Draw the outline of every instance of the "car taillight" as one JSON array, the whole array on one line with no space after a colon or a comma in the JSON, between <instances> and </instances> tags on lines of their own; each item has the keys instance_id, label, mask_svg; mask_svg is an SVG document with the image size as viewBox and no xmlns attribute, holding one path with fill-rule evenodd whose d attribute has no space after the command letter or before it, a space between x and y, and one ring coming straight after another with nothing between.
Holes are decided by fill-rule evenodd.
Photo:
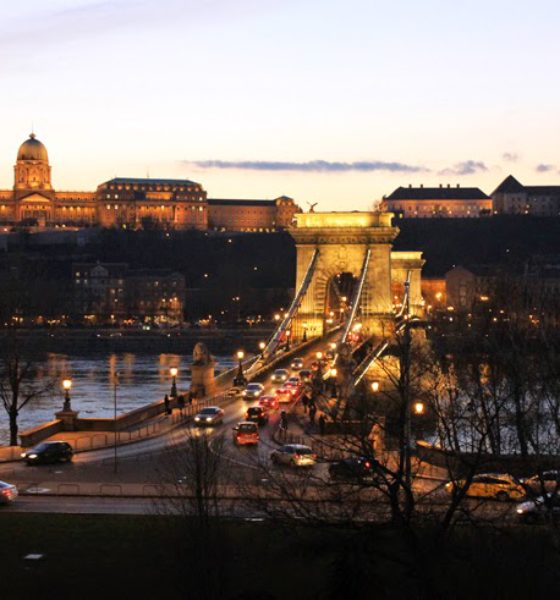
<instances>
[{"instance_id":1,"label":"car taillight","mask_svg":"<svg viewBox=\"0 0 560 600\"><path fill-rule=\"evenodd\" d=\"M2 495L5 496L9 496L7 497L11 496L11 490L7 489L3 490L2 491Z\"/></svg>"},{"instance_id":2,"label":"car taillight","mask_svg":"<svg viewBox=\"0 0 560 600\"><path fill-rule=\"evenodd\" d=\"M367 460L364 464L364 465L367 469L371 468L371 463L368 461Z\"/></svg>"}]
</instances>

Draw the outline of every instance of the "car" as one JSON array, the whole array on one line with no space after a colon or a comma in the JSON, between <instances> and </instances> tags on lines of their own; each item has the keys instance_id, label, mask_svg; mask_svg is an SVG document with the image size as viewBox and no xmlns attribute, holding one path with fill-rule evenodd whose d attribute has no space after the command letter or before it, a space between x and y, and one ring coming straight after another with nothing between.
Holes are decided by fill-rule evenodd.
<instances>
[{"instance_id":1,"label":"car","mask_svg":"<svg viewBox=\"0 0 560 600\"><path fill-rule=\"evenodd\" d=\"M259 441L259 435L257 423L244 421L237 424L233 429L233 440L236 445L256 445Z\"/></svg>"},{"instance_id":2,"label":"car","mask_svg":"<svg viewBox=\"0 0 560 600\"><path fill-rule=\"evenodd\" d=\"M233 398L237 397L243 393L244 388L240 386L233 386L226 391L226 396L229 398Z\"/></svg>"},{"instance_id":3,"label":"car","mask_svg":"<svg viewBox=\"0 0 560 600\"><path fill-rule=\"evenodd\" d=\"M315 360L314 362L313 360L310 366L311 367L311 371L318 371L321 365L321 364L319 361Z\"/></svg>"},{"instance_id":4,"label":"car","mask_svg":"<svg viewBox=\"0 0 560 600\"><path fill-rule=\"evenodd\" d=\"M302 369L299 373L300 380L304 383L310 383L312 380L312 376L313 378L312 372L308 369Z\"/></svg>"},{"instance_id":5,"label":"car","mask_svg":"<svg viewBox=\"0 0 560 600\"><path fill-rule=\"evenodd\" d=\"M309 446L297 444L287 444L271 452L270 457L271 462L277 465L281 464L286 465L300 467L312 466L316 464L317 456Z\"/></svg>"},{"instance_id":6,"label":"car","mask_svg":"<svg viewBox=\"0 0 560 600\"><path fill-rule=\"evenodd\" d=\"M267 410L261 406L252 406L247 409L245 417L245 420L249 422L253 422L259 425L263 425L267 423L269 419L269 415Z\"/></svg>"},{"instance_id":7,"label":"car","mask_svg":"<svg viewBox=\"0 0 560 600\"><path fill-rule=\"evenodd\" d=\"M298 386L302 384L300 377L296 375L295 376L291 376L286 383L290 383Z\"/></svg>"},{"instance_id":8,"label":"car","mask_svg":"<svg viewBox=\"0 0 560 600\"><path fill-rule=\"evenodd\" d=\"M473 477L466 491L466 495L470 497L487 498L493 498L500 501L515 500L521 499L525 497L525 490L522 485L515 480L510 474L502 474L488 473L486 474L478 474ZM462 488L467 484L463 480L447 482L445 486L446 491L452 493L455 488Z\"/></svg>"},{"instance_id":9,"label":"car","mask_svg":"<svg viewBox=\"0 0 560 600\"><path fill-rule=\"evenodd\" d=\"M328 469L331 480L355 482L355 483L370 482L374 481L380 473L378 460L369 458L368 457L353 457L334 462L330 464Z\"/></svg>"},{"instance_id":10,"label":"car","mask_svg":"<svg viewBox=\"0 0 560 600\"><path fill-rule=\"evenodd\" d=\"M293 398L293 395L290 389L284 386L282 386L276 390L276 399L277 397L279 403L284 403L291 402Z\"/></svg>"},{"instance_id":11,"label":"car","mask_svg":"<svg viewBox=\"0 0 560 600\"><path fill-rule=\"evenodd\" d=\"M300 386L299 383L295 383L292 381L287 381L284 385L283 387L289 390L289 391L293 398L297 395L300 390Z\"/></svg>"},{"instance_id":12,"label":"car","mask_svg":"<svg viewBox=\"0 0 560 600\"><path fill-rule=\"evenodd\" d=\"M545 492L552 493L560 490L560 471L554 470L548 470L524 479L520 482L524 485L524 487L534 494L542 495Z\"/></svg>"},{"instance_id":13,"label":"car","mask_svg":"<svg viewBox=\"0 0 560 600\"><path fill-rule=\"evenodd\" d=\"M242 392L242 396L247 400L251 400L258 399L263 393L265 388L264 388L263 384L259 383L249 383L246 387L244 391Z\"/></svg>"},{"instance_id":14,"label":"car","mask_svg":"<svg viewBox=\"0 0 560 600\"><path fill-rule=\"evenodd\" d=\"M0 504L9 504L15 501L18 495L18 491L16 486L0 480Z\"/></svg>"},{"instance_id":15,"label":"car","mask_svg":"<svg viewBox=\"0 0 560 600\"><path fill-rule=\"evenodd\" d=\"M303 368L304 364L304 363L303 359L298 357L299 358L294 358L291 362L290 366L292 370L297 371L301 370Z\"/></svg>"},{"instance_id":16,"label":"car","mask_svg":"<svg viewBox=\"0 0 560 600\"><path fill-rule=\"evenodd\" d=\"M273 373L271 377L272 384L273 383L278 384L282 384L287 380L290 375L287 369L276 369Z\"/></svg>"},{"instance_id":17,"label":"car","mask_svg":"<svg viewBox=\"0 0 560 600\"><path fill-rule=\"evenodd\" d=\"M194 424L202 426L213 426L219 424L223 422L224 415L224 411L219 407L215 406L211 406L203 409L194 417Z\"/></svg>"},{"instance_id":18,"label":"car","mask_svg":"<svg viewBox=\"0 0 560 600\"><path fill-rule=\"evenodd\" d=\"M335 354L334 350L330 349L329 349L325 351L325 356L328 360L332 360L335 358Z\"/></svg>"},{"instance_id":19,"label":"car","mask_svg":"<svg viewBox=\"0 0 560 600\"><path fill-rule=\"evenodd\" d=\"M265 407L269 410L277 410L279 406L278 397L271 395L267 395L259 397L259 406Z\"/></svg>"},{"instance_id":20,"label":"car","mask_svg":"<svg viewBox=\"0 0 560 600\"><path fill-rule=\"evenodd\" d=\"M560 497L555 494L548 493L544 496L540 496L532 500L523 502L517 505L516 512L519 519L523 522L529 524L550 520L556 521L560 520Z\"/></svg>"},{"instance_id":21,"label":"car","mask_svg":"<svg viewBox=\"0 0 560 600\"><path fill-rule=\"evenodd\" d=\"M73 457L73 450L71 445L66 441L46 441L41 443L29 450L22 453L21 457L25 460L28 465L41 464L47 464L59 462L71 462Z\"/></svg>"}]
</instances>

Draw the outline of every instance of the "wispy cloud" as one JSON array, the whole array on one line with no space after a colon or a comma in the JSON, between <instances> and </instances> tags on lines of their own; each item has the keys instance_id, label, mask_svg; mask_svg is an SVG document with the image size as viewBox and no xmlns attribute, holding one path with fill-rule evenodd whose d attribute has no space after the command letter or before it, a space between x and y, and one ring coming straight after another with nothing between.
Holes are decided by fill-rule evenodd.
<instances>
[{"instance_id":1,"label":"wispy cloud","mask_svg":"<svg viewBox=\"0 0 560 600\"><path fill-rule=\"evenodd\" d=\"M230 169L260 171L281 171L337 173L353 171L368 172L384 171L391 172L413 173L429 171L425 167L397 162L373 161L339 162L334 162L322 160L315 160L303 162L271 161L234 161L212 160L204 160L202 161L184 161L185 164L194 165L199 168L208 169Z\"/></svg>"},{"instance_id":2,"label":"wispy cloud","mask_svg":"<svg viewBox=\"0 0 560 600\"><path fill-rule=\"evenodd\" d=\"M535 168L536 172L541 173L547 173L556 170L555 166L551 164L539 163Z\"/></svg>"},{"instance_id":3,"label":"wispy cloud","mask_svg":"<svg viewBox=\"0 0 560 600\"><path fill-rule=\"evenodd\" d=\"M514 163L518 161L520 156L516 153L515 153L506 152L502 154L502 159L508 162L512 162Z\"/></svg>"},{"instance_id":4,"label":"wispy cloud","mask_svg":"<svg viewBox=\"0 0 560 600\"><path fill-rule=\"evenodd\" d=\"M460 175L458 176L476 174L476 173L488 171L488 167L481 161L469 160L457 163L452 167L447 168L442 170L437 174L441 175Z\"/></svg>"}]
</instances>

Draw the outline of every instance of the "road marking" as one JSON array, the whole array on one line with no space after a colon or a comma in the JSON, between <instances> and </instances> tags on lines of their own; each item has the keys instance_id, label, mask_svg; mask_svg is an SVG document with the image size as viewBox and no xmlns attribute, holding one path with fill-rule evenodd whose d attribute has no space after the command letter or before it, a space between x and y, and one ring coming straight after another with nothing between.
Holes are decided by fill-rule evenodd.
<instances>
[{"instance_id":1,"label":"road marking","mask_svg":"<svg viewBox=\"0 0 560 600\"><path fill-rule=\"evenodd\" d=\"M27 493L38 494L45 494L51 491L49 488L43 488L35 486L31 486L27 488L26 488L25 492Z\"/></svg>"}]
</instances>

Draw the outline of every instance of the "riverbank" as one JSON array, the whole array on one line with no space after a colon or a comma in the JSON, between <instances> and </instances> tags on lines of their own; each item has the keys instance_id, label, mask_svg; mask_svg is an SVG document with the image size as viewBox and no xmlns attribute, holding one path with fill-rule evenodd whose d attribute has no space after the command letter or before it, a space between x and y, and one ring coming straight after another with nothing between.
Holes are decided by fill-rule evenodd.
<instances>
[{"instance_id":1,"label":"riverbank","mask_svg":"<svg viewBox=\"0 0 560 600\"><path fill-rule=\"evenodd\" d=\"M191 353L196 343L201 342L205 343L212 354L232 354L241 349L249 353L257 353L259 342L268 340L274 330L270 328L230 329L207 329L197 328L165 330L113 329L63 329L22 329L17 332L18 338L36 352L74 354L135 352L133 353L174 353L187 354ZM0 344L13 332L0 330Z\"/></svg>"}]
</instances>

